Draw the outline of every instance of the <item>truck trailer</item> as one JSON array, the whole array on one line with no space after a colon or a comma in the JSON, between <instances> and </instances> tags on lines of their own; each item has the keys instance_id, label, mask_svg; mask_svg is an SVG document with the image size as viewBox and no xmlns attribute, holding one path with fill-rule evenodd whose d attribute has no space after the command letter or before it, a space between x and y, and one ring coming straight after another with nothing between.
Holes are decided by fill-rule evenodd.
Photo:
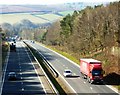
<instances>
[{"instance_id":1,"label":"truck trailer","mask_svg":"<svg viewBox=\"0 0 120 95\"><path fill-rule=\"evenodd\" d=\"M85 59L80 59L80 70L81 74L83 77L83 78L87 79L88 82L92 84L93 83L100 82L98 83L103 83L103 72L102 65L101 61L100 61L93 59L87 58L89 59L85 58L87 59L83 58Z\"/></svg>"}]
</instances>

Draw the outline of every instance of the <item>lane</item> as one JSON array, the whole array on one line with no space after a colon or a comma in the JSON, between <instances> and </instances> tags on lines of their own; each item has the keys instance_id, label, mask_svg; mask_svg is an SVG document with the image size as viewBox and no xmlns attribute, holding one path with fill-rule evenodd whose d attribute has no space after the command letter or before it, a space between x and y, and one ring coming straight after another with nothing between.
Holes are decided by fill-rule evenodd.
<instances>
[{"instance_id":1,"label":"lane","mask_svg":"<svg viewBox=\"0 0 120 95\"><path fill-rule=\"evenodd\" d=\"M32 56L28 50L24 47L23 42L17 42L16 45L17 47L17 51L15 52L10 52L10 54L7 67L6 71L5 78L3 86L2 95L26 95L26 94L30 95L34 95L45 94L45 90L37 74L36 73L35 69L34 69L32 61L34 61L34 58L33 60ZM13 71L17 73L17 80L15 81L9 81L8 78L8 73Z\"/></svg>"},{"instance_id":2,"label":"lane","mask_svg":"<svg viewBox=\"0 0 120 95\"><path fill-rule=\"evenodd\" d=\"M67 68L72 70L74 74L74 77L68 78L64 78L76 92L77 93L99 93L99 95L101 94L104 95L102 94L107 94L107 93L112 95L116 95L114 94L118 95L115 93L117 92L115 92L106 86L104 85L98 85L100 84L92 85L87 82L87 81L80 77L81 75L80 76L80 71L79 66L77 66L71 62L62 57L54 52L52 52L52 51L37 43L31 43L30 41L26 41L28 44L34 47L45 57L58 72L63 76L63 71Z\"/></svg>"}]
</instances>

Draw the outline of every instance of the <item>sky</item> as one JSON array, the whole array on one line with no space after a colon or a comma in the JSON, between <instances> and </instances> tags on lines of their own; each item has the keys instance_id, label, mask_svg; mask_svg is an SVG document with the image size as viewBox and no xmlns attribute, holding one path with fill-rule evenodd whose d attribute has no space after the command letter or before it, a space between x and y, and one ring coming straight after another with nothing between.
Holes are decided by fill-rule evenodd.
<instances>
[{"instance_id":1,"label":"sky","mask_svg":"<svg viewBox=\"0 0 120 95\"><path fill-rule=\"evenodd\" d=\"M24 4L35 4L39 5L39 4L43 5L56 4L68 3L75 2L107 2L120 1L118 0L0 0L0 4L12 5L21 4L19 5Z\"/></svg>"}]
</instances>

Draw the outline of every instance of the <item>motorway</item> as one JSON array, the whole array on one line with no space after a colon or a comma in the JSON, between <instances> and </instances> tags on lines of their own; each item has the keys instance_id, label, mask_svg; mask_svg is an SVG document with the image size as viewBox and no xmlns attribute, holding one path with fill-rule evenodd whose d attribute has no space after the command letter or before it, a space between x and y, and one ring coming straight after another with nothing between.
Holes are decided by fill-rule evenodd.
<instances>
[{"instance_id":1,"label":"motorway","mask_svg":"<svg viewBox=\"0 0 120 95\"><path fill-rule=\"evenodd\" d=\"M4 79L2 91L2 95L28 95L26 94L31 95L38 95L48 93L46 92L52 93L51 90L46 83L47 82L42 81L43 77L45 77L45 76L41 71L40 73L36 72L40 69L37 67L37 68L33 65L37 65L37 63L32 55L28 49L26 48L24 43L22 42L17 42L16 45L16 52L10 52L10 53L6 67L6 69L5 73L3 77ZM17 73L17 80L13 81L8 80L8 73L10 72L13 71Z\"/></svg>"},{"instance_id":2,"label":"motorway","mask_svg":"<svg viewBox=\"0 0 120 95\"><path fill-rule=\"evenodd\" d=\"M91 93L97 93L97 95L105 95L103 94L107 95L105 94L110 95L118 95L117 93L109 88L105 85L99 84L90 84L85 80L81 77L80 73L80 69L79 66L76 65L71 62L65 58L54 52L40 44L36 43L32 43L31 41L25 41L26 43L35 48L46 58L55 69L56 71L57 69L57 73L58 71L60 75L69 85L70 86L73 88L74 92L78 94L81 93L86 93L88 95ZM63 77L63 71L66 69L71 69L74 74L73 77L71 77L67 78Z\"/></svg>"}]
</instances>

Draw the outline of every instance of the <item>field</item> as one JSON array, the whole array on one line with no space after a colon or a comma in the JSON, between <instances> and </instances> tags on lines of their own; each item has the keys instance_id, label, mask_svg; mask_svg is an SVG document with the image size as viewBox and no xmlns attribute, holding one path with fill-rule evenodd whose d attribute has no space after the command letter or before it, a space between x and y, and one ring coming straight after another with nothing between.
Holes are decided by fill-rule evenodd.
<instances>
[{"instance_id":1,"label":"field","mask_svg":"<svg viewBox=\"0 0 120 95\"><path fill-rule=\"evenodd\" d=\"M61 18L63 17L56 14L44 14L42 15L35 15L38 17L42 18L51 22L60 18Z\"/></svg>"},{"instance_id":2,"label":"field","mask_svg":"<svg viewBox=\"0 0 120 95\"><path fill-rule=\"evenodd\" d=\"M64 11L62 12L54 13L50 12L52 13L47 12L49 13L42 13L44 12L39 13L41 12L35 13L12 13L4 14L0 14L0 24L5 23L15 24L16 23L20 23L21 20L26 19L30 20L32 22L37 24L38 23L43 24L41 23L46 23L50 22L50 23L58 19L60 19L64 16L68 14L72 14L74 12L72 11Z\"/></svg>"},{"instance_id":3,"label":"field","mask_svg":"<svg viewBox=\"0 0 120 95\"><path fill-rule=\"evenodd\" d=\"M57 12L60 14L64 16L66 16L68 14L72 15L74 11L65 11L61 12Z\"/></svg>"},{"instance_id":4,"label":"field","mask_svg":"<svg viewBox=\"0 0 120 95\"><path fill-rule=\"evenodd\" d=\"M60 18L62 17L55 14L39 14L41 15L37 14L33 14L35 15L28 13L20 13L18 14L0 14L0 24L5 23L15 24L15 23L19 22L24 19L27 19L34 23L46 23L51 22Z\"/></svg>"},{"instance_id":5,"label":"field","mask_svg":"<svg viewBox=\"0 0 120 95\"><path fill-rule=\"evenodd\" d=\"M45 20L41 18L39 18L35 16L28 13L22 13L18 14L0 14L0 25L2 23L6 23L4 22L12 24L19 22L24 19L27 19L34 23L46 23L50 21L46 20Z\"/></svg>"}]
</instances>

